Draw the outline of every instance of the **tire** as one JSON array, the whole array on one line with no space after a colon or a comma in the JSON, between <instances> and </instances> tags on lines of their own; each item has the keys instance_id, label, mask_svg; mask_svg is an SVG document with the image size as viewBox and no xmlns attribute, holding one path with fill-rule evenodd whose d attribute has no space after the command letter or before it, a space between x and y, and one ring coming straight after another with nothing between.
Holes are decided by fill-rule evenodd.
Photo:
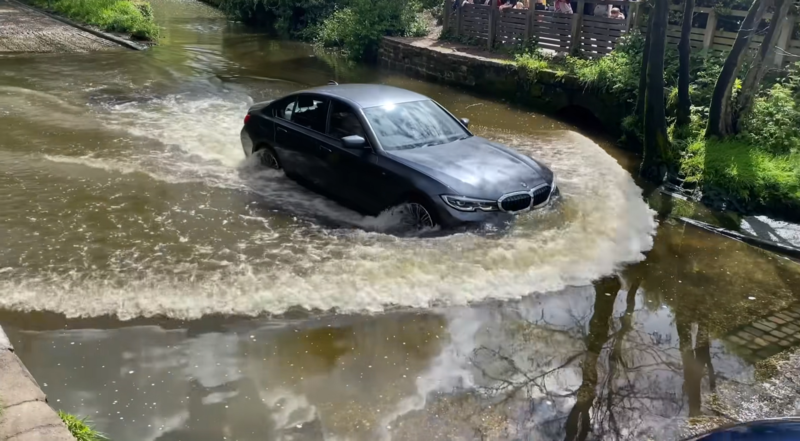
<instances>
[{"instance_id":1,"label":"tire","mask_svg":"<svg viewBox=\"0 0 800 441\"><path fill-rule=\"evenodd\" d=\"M440 225L437 218L435 210L433 210L431 204L421 198L414 197L408 200L398 207L401 219L400 220L402 225L407 228L415 231L419 231L436 227Z\"/></svg>"},{"instance_id":2,"label":"tire","mask_svg":"<svg viewBox=\"0 0 800 441\"><path fill-rule=\"evenodd\" d=\"M282 168L280 161L277 154L272 147L268 145L264 145L253 153L258 158L260 163L262 167L277 170L281 170Z\"/></svg>"}]
</instances>

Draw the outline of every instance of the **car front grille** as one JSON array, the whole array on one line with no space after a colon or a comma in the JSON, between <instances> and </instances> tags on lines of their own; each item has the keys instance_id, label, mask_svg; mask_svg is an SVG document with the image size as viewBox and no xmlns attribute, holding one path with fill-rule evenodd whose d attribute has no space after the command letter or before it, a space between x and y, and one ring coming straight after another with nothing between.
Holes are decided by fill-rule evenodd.
<instances>
[{"instance_id":1,"label":"car front grille","mask_svg":"<svg viewBox=\"0 0 800 441\"><path fill-rule=\"evenodd\" d=\"M501 201L500 206L503 211L510 212L515 212L525 210L531 207L532 198L531 195L526 193L521 193L506 197Z\"/></svg>"},{"instance_id":2,"label":"car front grille","mask_svg":"<svg viewBox=\"0 0 800 441\"><path fill-rule=\"evenodd\" d=\"M532 205L535 207L547 202L551 192L551 186L544 186L534 190L532 195L533 199Z\"/></svg>"}]
</instances>

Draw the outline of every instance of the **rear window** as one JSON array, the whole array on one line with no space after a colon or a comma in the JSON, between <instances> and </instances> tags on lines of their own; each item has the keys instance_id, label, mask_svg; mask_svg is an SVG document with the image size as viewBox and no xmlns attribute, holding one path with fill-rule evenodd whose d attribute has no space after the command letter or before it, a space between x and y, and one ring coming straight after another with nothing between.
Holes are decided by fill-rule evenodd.
<instances>
[{"instance_id":1,"label":"rear window","mask_svg":"<svg viewBox=\"0 0 800 441\"><path fill-rule=\"evenodd\" d=\"M427 100L367 108L364 112L383 148L387 151L426 147L448 143L469 136L468 132L453 118L433 101Z\"/></svg>"}]
</instances>

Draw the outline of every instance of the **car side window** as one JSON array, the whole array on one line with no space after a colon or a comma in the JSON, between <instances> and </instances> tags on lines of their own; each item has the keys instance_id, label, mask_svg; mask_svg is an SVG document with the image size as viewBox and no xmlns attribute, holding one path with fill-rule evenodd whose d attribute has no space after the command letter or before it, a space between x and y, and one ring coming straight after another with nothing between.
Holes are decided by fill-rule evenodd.
<instances>
[{"instance_id":1,"label":"car side window","mask_svg":"<svg viewBox=\"0 0 800 441\"><path fill-rule=\"evenodd\" d=\"M363 137L366 141L368 139L361 123L357 116L350 106L334 100L332 110L329 130L328 134L333 137L339 139L347 136L356 135Z\"/></svg>"},{"instance_id":2,"label":"car side window","mask_svg":"<svg viewBox=\"0 0 800 441\"><path fill-rule=\"evenodd\" d=\"M322 98L305 95L300 95L297 100L291 117L291 121L302 126L321 133L325 134L329 100Z\"/></svg>"},{"instance_id":3,"label":"car side window","mask_svg":"<svg viewBox=\"0 0 800 441\"><path fill-rule=\"evenodd\" d=\"M296 99L295 97L291 97L283 101L277 103L274 108L274 116L283 119L287 120L291 120L293 110L295 105Z\"/></svg>"}]
</instances>

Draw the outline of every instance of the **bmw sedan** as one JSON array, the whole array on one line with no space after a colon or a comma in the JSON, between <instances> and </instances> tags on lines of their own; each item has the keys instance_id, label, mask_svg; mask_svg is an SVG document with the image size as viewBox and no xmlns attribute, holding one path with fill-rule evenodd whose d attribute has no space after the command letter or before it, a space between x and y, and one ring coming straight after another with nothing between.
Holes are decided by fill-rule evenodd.
<instances>
[{"instance_id":1,"label":"bmw sedan","mask_svg":"<svg viewBox=\"0 0 800 441\"><path fill-rule=\"evenodd\" d=\"M468 224L495 223L510 220L516 215L545 206L557 192L555 177L552 171L536 160L506 147L469 133L467 119L458 119L437 103L425 96L403 89L381 85L355 84L342 85L333 84L291 94L280 99L253 105L245 116L241 137L245 156L255 155L263 166L284 171L288 177L317 192L361 213L373 216L390 209L397 209L404 224L417 230L437 226L451 228Z\"/></svg>"}]
</instances>

